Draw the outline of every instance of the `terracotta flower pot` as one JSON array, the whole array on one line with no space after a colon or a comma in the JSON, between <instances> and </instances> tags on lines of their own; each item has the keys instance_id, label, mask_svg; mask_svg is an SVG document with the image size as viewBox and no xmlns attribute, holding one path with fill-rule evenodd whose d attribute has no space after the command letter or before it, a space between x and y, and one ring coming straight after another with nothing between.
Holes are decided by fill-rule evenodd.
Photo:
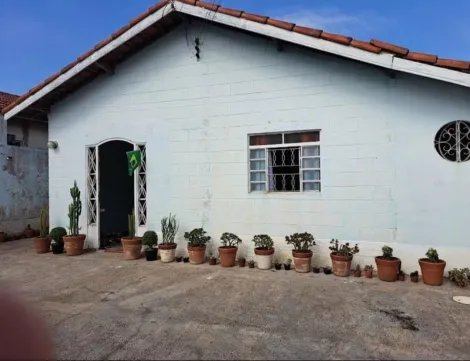
<instances>
[{"instance_id":1,"label":"terracotta flower pot","mask_svg":"<svg viewBox=\"0 0 470 361\"><path fill-rule=\"evenodd\" d=\"M33 238L35 235L35 231L32 229L26 229L25 228L24 233L25 238Z\"/></svg>"},{"instance_id":2,"label":"terracotta flower pot","mask_svg":"<svg viewBox=\"0 0 470 361\"><path fill-rule=\"evenodd\" d=\"M47 253L50 251L51 239L48 237L35 237L34 239L34 243L36 251L39 254Z\"/></svg>"},{"instance_id":3,"label":"terracotta flower pot","mask_svg":"<svg viewBox=\"0 0 470 361\"><path fill-rule=\"evenodd\" d=\"M7 238L7 237L6 233L2 232L0 232L0 243L5 242Z\"/></svg>"},{"instance_id":4,"label":"terracotta flower pot","mask_svg":"<svg viewBox=\"0 0 470 361\"><path fill-rule=\"evenodd\" d=\"M418 260L420 265L423 283L434 286L439 286L443 284L443 278L444 270L446 266L446 262L442 260L436 263L429 262L427 258L423 258Z\"/></svg>"},{"instance_id":5,"label":"terracotta flower pot","mask_svg":"<svg viewBox=\"0 0 470 361\"><path fill-rule=\"evenodd\" d=\"M217 259L215 258L210 258L209 261L209 265L210 265L212 266L217 264Z\"/></svg>"},{"instance_id":6,"label":"terracotta flower pot","mask_svg":"<svg viewBox=\"0 0 470 361\"><path fill-rule=\"evenodd\" d=\"M410 275L410 281L414 283L418 283L419 279L419 276L417 275Z\"/></svg>"},{"instance_id":7,"label":"terracotta flower pot","mask_svg":"<svg viewBox=\"0 0 470 361\"><path fill-rule=\"evenodd\" d=\"M354 276L358 278L360 278L362 274L362 271L358 270L355 270L354 272Z\"/></svg>"},{"instance_id":8,"label":"terracotta flower pot","mask_svg":"<svg viewBox=\"0 0 470 361\"><path fill-rule=\"evenodd\" d=\"M175 256L177 245L176 243L166 244L158 244L158 248L160 252L160 257L162 262L165 263L169 263L175 261Z\"/></svg>"},{"instance_id":9,"label":"terracotta flower pot","mask_svg":"<svg viewBox=\"0 0 470 361\"><path fill-rule=\"evenodd\" d=\"M222 267L233 267L235 264L236 256L238 249L238 247L233 247L223 246L218 248L220 260L220 263Z\"/></svg>"},{"instance_id":10,"label":"terracotta flower pot","mask_svg":"<svg viewBox=\"0 0 470 361\"><path fill-rule=\"evenodd\" d=\"M132 239L129 237L122 237L121 240L125 260L135 260L140 258L141 257L142 249L142 238L140 237L135 237Z\"/></svg>"},{"instance_id":11,"label":"terracotta flower pot","mask_svg":"<svg viewBox=\"0 0 470 361\"><path fill-rule=\"evenodd\" d=\"M310 272L311 268L311 264L313 253L311 250L302 250L298 251L294 250L292 252L295 271L301 273L306 273Z\"/></svg>"},{"instance_id":12,"label":"terracotta flower pot","mask_svg":"<svg viewBox=\"0 0 470 361\"><path fill-rule=\"evenodd\" d=\"M87 236L86 234L80 234L77 236L81 238L79 239L85 240Z\"/></svg>"},{"instance_id":13,"label":"terracotta flower pot","mask_svg":"<svg viewBox=\"0 0 470 361\"><path fill-rule=\"evenodd\" d=\"M364 274L365 278L372 278L373 276L373 271L364 271Z\"/></svg>"},{"instance_id":14,"label":"terracotta flower pot","mask_svg":"<svg viewBox=\"0 0 470 361\"><path fill-rule=\"evenodd\" d=\"M238 263L239 267L245 267L246 263L246 260L243 258L242 258L238 260Z\"/></svg>"},{"instance_id":15,"label":"terracotta flower pot","mask_svg":"<svg viewBox=\"0 0 470 361\"><path fill-rule=\"evenodd\" d=\"M350 257L335 255L331 253L330 252L330 256L332 261L333 274L340 277L346 277L350 275L351 262L353 258L352 256Z\"/></svg>"},{"instance_id":16,"label":"terracotta flower pot","mask_svg":"<svg viewBox=\"0 0 470 361\"><path fill-rule=\"evenodd\" d=\"M201 264L204 262L205 258L206 245L202 245L204 246L198 246L192 247L194 246L189 246L187 247L189 256L189 263L197 265L197 264Z\"/></svg>"},{"instance_id":17,"label":"terracotta flower pot","mask_svg":"<svg viewBox=\"0 0 470 361\"><path fill-rule=\"evenodd\" d=\"M397 279L400 281L404 281L405 279L405 274L403 273L401 273L397 275Z\"/></svg>"},{"instance_id":18,"label":"terracotta flower pot","mask_svg":"<svg viewBox=\"0 0 470 361\"><path fill-rule=\"evenodd\" d=\"M376 256L375 260L377 268L377 273L378 277L381 281L390 282L394 282L397 280L397 276L401 262L400 259L394 257L391 259L383 259L383 256Z\"/></svg>"},{"instance_id":19,"label":"terracotta flower pot","mask_svg":"<svg viewBox=\"0 0 470 361\"><path fill-rule=\"evenodd\" d=\"M79 236L64 236L63 239L67 256L77 256L82 254L84 249L84 239L83 239Z\"/></svg>"},{"instance_id":20,"label":"terracotta flower pot","mask_svg":"<svg viewBox=\"0 0 470 361\"><path fill-rule=\"evenodd\" d=\"M267 249L269 250L263 249L255 248L255 254L257 258L257 263L258 269L264 270L268 270L272 268L273 255L275 250L274 248L272 249Z\"/></svg>"}]
</instances>

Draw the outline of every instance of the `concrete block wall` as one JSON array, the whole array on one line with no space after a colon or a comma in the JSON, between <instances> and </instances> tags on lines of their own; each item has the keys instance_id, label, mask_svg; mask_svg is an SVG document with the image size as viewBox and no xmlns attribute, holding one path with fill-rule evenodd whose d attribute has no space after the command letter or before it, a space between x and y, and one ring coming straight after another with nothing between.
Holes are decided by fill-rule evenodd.
<instances>
[{"instance_id":1,"label":"concrete block wall","mask_svg":"<svg viewBox=\"0 0 470 361\"><path fill-rule=\"evenodd\" d=\"M290 45L279 53L273 41L205 24L202 36L201 61L197 61L190 41L199 35L200 24L183 25L118 67L114 76L103 76L55 106L50 115L49 139L59 141L59 148L50 153L50 204L52 225L66 224L66 211L69 200L68 190L75 178L84 195L86 186L86 147L111 138L120 138L147 144L147 186L148 229L159 230L161 217L171 212L178 215L181 233L196 227L204 227L217 242L224 231L236 232L244 241L241 251L250 257L253 247L250 240L254 234L267 233L275 239L279 258L287 258L290 250L283 241L286 234L305 231L313 233L319 244L316 248L316 263L328 264L328 241L333 238L360 243L361 252L355 260L362 263L371 263L384 244L393 246L407 273L418 268L417 259L423 256L429 246L436 247L452 267L464 267L469 249L466 243L467 229L464 217L470 210L469 188L470 164L454 164L441 159L433 147L435 132L448 121L470 118L467 89L400 73L391 78L385 70ZM318 193L248 193L248 134L255 133L306 130L321 129L322 192ZM88 228L91 243L98 244L94 229ZM82 215L81 226L86 229L86 215ZM182 251L185 243L181 236L179 240Z\"/></svg>"}]
</instances>

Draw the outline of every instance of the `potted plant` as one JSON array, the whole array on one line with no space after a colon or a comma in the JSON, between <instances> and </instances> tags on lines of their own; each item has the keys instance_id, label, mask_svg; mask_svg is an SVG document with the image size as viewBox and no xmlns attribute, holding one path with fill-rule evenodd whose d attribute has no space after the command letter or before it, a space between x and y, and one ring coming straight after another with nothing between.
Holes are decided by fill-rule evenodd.
<instances>
[{"instance_id":1,"label":"potted plant","mask_svg":"<svg viewBox=\"0 0 470 361\"><path fill-rule=\"evenodd\" d=\"M281 270L282 266L282 263L277 260L276 260L274 264L276 270Z\"/></svg>"},{"instance_id":2,"label":"potted plant","mask_svg":"<svg viewBox=\"0 0 470 361\"><path fill-rule=\"evenodd\" d=\"M248 267L250 268L254 268L255 264L256 263L252 260L249 260L248 263Z\"/></svg>"},{"instance_id":3,"label":"potted plant","mask_svg":"<svg viewBox=\"0 0 470 361\"><path fill-rule=\"evenodd\" d=\"M7 239L7 234L4 232L0 232L0 243L2 243L6 241Z\"/></svg>"},{"instance_id":4,"label":"potted plant","mask_svg":"<svg viewBox=\"0 0 470 361\"><path fill-rule=\"evenodd\" d=\"M287 259L285 263L284 264L284 268L286 271L291 269L291 265L292 261L291 259Z\"/></svg>"},{"instance_id":5,"label":"potted plant","mask_svg":"<svg viewBox=\"0 0 470 361\"><path fill-rule=\"evenodd\" d=\"M67 235L67 232L65 228L61 227L54 227L50 232L50 238L52 239L52 243L51 246L53 254L62 254L64 251L64 244L63 237Z\"/></svg>"},{"instance_id":6,"label":"potted plant","mask_svg":"<svg viewBox=\"0 0 470 361\"><path fill-rule=\"evenodd\" d=\"M401 262L399 258L393 257L393 249L388 246L382 246L382 256L375 257L375 260L377 268L377 272L378 278L382 281L390 282L394 282L397 280L397 276Z\"/></svg>"},{"instance_id":7,"label":"potted plant","mask_svg":"<svg viewBox=\"0 0 470 361\"><path fill-rule=\"evenodd\" d=\"M296 233L290 236L285 236L286 243L294 246L292 253L294 261L294 267L297 272L302 273L306 273L310 272L313 253L309 248L316 245L313 235L307 232L302 233Z\"/></svg>"},{"instance_id":8,"label":"potted plant","mask_svg":"<svg viewBox=\"0 0 470 361\"><path fill-rule=\"evenodd\" d=\"M459 269L455 268L447 273L449 273L449 280L459 287L466 287L469 281L468 276L469 278L470 270L467 268L463 268Z\"/></svg>"},{"instance_id":9,"label":"potted plant","mask_svg":"<svg viewBox=\"0 0 470 361\"><path fill-rule=\"evenodd\" d=\"M216 265L217 263L217 259L211 252L209 259L209 265Z\"/></svg>"},{"instance_id":10,"label":"potted plant","mask_svg":"<svg viewBox=\"0 0 470 361\"><path fill-rule=\"evenodd\" d=\"M176 256L175 260L176 260L177 263L179 263L183 261L183 256Z\"/></svg>"},{"instance_id":11,"label":"potted plant","mask_svg":"<svg viewBox=\"0 0 470 361\"><path fill-rule=\"evenodd\" d=\"M236 255L238 250L238 245L243 242L238 236L232 233L226 232L222 234L221 239L222 246L218 248L221 266L224 267L233 267L235 264Z\"/></svg>"},{"instance_id":12,"label":"potted plant","mask_svg":"<svg viewBox=\"0 0 470 361\"><path fill-rule=\"evenodd\" d=\"M320 273L320 267L314 266L312 267L313 273L318 274Z\"/></svg>"},{"instance_id":13,"label":"potted plant","mask_svg":"<svg viewBox=\"0 0 470 361\"><path fill-rule=\"evenodd\" d=\"M157 260L158 250L157 246L158 242L158 236L156 232L149 230L151 231L147 231L143 234L142 241L143 246L144 244L145 252L145 256L147 261L153 261Z\"/></svg>"},{"instance_id":14,"label":"potted plant","mask_svg":"<svg viewBox=\"0 0 470 361\"><path fill-rule=\"evenodd\" d=\"M245 267L246 261L244 257L239 257L238 259L238 263L239 267Z\"/></svg>"},{"instance_id":15,"label":"potted plant","mask_svg":"<svg viewBox=\"0 0 470 361\"><path fill-rule=\"evenodd\" d=\"M171 212L168 217L163 217L161 221L162 235L162 243L159 244L158 247L160 254L161 261L165 263L173 262L175 260L175 256L177 245L175 242L175 238L179 227L179 225L174 214L172 217Z\"/></svg>"},{"instance_id":16,"label":"potted plant","mask_svg":"<svg viewBox=\"0 0 470 361\"><path fill-rule=\"evenodd\" d=\"M427 258L423 258L419 259L419 265L420 265L423 282L428 285L437 286L442 285L443 281L443 276L446 263L444 260L439 259L439 256L437 250L432 248L429 248L426 254Z\"/></svg>"},{"instance_id":17,"label":"potted plant","mask_svg":"<svg viewBox=\"0 0 470 361\"><path fill-rule=\"evenodd\" d=\"M415 271L410 273L410 281L416 283L419 281L419 276L418 271Z\"/></svg>"},{"instance_id":18,"label":"potted plant","mask_svg":"<svg viewBox=\"0 0 470 361\"><path fill-rule=\"evenodd\" d=\"M190 262L190 258L188 257L183 257L183 263L187 263Z\"/></svg>"},{"instance_id":19,"label":"potted plant","mask_svg":"<svg viewBox=\"0 0 470 361\"><path fill-rule=\"evenodd\" d=\"M329 275L333 272L332 271L331 267L326 266L328 267L323 267L323 271L325 275Z\"/></svg>"},{"instance_id":20,"label":"potted plant","mask_svg":"<svg viewBox=\"0 0 470 361\"><path fill-rule=\"evenodd\" d=\"M347 243L340 245L338 239L333 239L330 241L330 245L329 249L331 250L330 256L332 261L333 269L333 273L337 276L344 277L349 276L351 266L351 262L353 258L353 256L359 252L358 244L351 248L349 243Z\"/></svg>"},{"instance_id":21,"label":"potted plant","mask_svg":"<svg viewBox=\"0 0 470 361\"><path fill-rule=\"evenodd\" d=\"M74 186L70 189L70 193L72 198L72 202L69 206L68 210L69 226L69 235L63 237L66 252L68 256L77 256L82 254L84 249L84 245L85 239L79 235L79 218L81 214L82 208L82 203L80 199L81 192L77 186L76 180L74 182Z\"/></svg>"},{"instance_id":22,"label":"potted plant","mask_svg":"<svg viewBox=\"0 0 470 361\"><path fill-rule=\"evenodd\" d=\"M188 242L187 246L189 257L189 262L192 264L202 264L205 259L206 244L210 239L211 237L206 235L207 232L202 229L204 228L196 228L189 232L185 232L184 237Z\"/></svg>"},{"instance_id":23,"label":"potted plant","mask_svg":"<svg viewBox=\"0 0 470 361\"><path fill-rule=\"evenodd\" d=\"M121 242L123 250L124 258L126 260L135 260L141 258L142 248L142 237L138 237L134 234L136 233L135 226L135 213L132 209L132 213L128 215L128 223L129 237L121 237Z\"/></svg>"},{"instance_id":24,"label":"potted plant","mask_svg":"<svg viewBox=\"0 0 470 361\"><path fill-rule=\"evenodd\" d=\"M274 244L270 236L265 234L255 235L253 241L255 244L255 254L257 258L257 264L258 268L264 270L268 270L272 268L274 250Z\"/></svg>"},{"instance_id":25,"label":"potted plant","mask_svg":"<svg viewBox=\"0 0 470 361\"><path fill-rule=\"evenodd\" d=\"M397 278L399 281L404 281L405 279L405 275L404 273L401 269L398 271Z\"/></svg>"},{"instance_id":26,"label":"potted plant","mask_svg":"<svg viewBox=\"0 0 470 361\"><path fill-rule=\"evenodd\" d=\"M34 238L34 243L36 251L39 254L47 253L50 250L51 240L48 236L48 213L47 208L43 208L40 213L40 232L39 236Z\"/></svg>"},{"instance_id":27,"label":"potted plant","mask_svg":"<svg viewBox=\"0 0 470 361\"><path fill-rule=\"evenodd\" d=\"M354 272L354 276L357 277L361 277L362 272L361 267L359 264L357 264Z\"/></svg>"},{"instance_id":28,"label":"potted plant","mask_svg":"<svg viewBox=\"0 0 470 361\"><path fill-rule=\"evenodd\" d=\"M364 274L365 278L372 278L373 276L373 266L371 265L366 265L364 268Z\"/></svg>"},{"instance_id":29,"label":"potted plant","mask_svg":"<svg viewBox=\"0 0 470 361\"><path fill-rule=\"evenodd\" d=\"M31 228L30 224L28 224L24 231L24 236L27 238L33 238L35 235L35 230L31 229Z\"/></svg>"}]
</instances>

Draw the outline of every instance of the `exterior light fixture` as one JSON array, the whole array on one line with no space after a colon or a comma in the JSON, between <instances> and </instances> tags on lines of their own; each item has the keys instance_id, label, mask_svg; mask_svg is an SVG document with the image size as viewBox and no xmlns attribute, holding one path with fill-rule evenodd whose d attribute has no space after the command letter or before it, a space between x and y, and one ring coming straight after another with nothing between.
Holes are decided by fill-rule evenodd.
<instances>
[{"instance_id":1,"label":"exterior light fixture","mask_svg":"<svg viewBox=\"0 0 470 361\"><path fill-rule=\"evenodd\" d=\"M47 147L50 149L56 149L58 146L58 142L56 141L48 141L47 143Z\"/></svg>"}]
</instances>

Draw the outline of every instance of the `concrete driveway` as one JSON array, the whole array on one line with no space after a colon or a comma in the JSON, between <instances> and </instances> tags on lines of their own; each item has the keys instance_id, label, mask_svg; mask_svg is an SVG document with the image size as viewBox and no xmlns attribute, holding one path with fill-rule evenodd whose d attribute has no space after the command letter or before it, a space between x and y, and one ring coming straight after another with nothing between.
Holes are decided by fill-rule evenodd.
<instances>
[{"instance_id":1,"label":"concrete driveway","mask_svg":"<svg viewBox=\"0 0 470 361\"><path fill-rule=\"evenodd\" d=\"M468 290L461 290L448 283L439 288L406 282L387 284L376 279L338 278L332 275L297 274L293 271L263 271L245 268L223 269L217 266L137 261L123 261L120 254L90 253L77 257L49 254L35 255L31 239L0 244L0 280L12 283L20 295L33 302L51 328L59 357L63 359L293 359L470 359L470 307L452 302L452 295L470 295Z\"/></svg>"}]
</instances>

